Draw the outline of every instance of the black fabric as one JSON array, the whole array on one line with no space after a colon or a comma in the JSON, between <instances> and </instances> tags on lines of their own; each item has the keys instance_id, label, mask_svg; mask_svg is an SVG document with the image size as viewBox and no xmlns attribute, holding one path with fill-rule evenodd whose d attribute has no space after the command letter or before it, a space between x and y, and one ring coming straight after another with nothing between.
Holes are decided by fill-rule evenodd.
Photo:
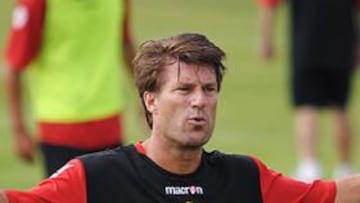
<instances>
[{"instance_id":1,"label":"black fabric","mask_svg":"<svg viewBox=\"0 0 360 203\"><path fill-rule=\"evenodd\" d=\"M259 170L255 162L250 157L235 155L226 155L216 151L209 153L204 151L203 155L201 165L195 173L184 175L176 175L162 169L145 156L137 152L134 146L128 146L80 157L84 165L86 177L87 197L87 202L90 203L130 202L135 203L240 203L261 203L262 201L260 185Z\"/></svg>"},{"instance_id":2,"label":"black fabric","mask_svg":"<svg viewBox=\"0 0 360 203\"><path fill-rule=\"evenodd\" d=\"M120 144L115 145L100 149L92 150L90 151L73 148L69 147L59 146L52 145L44 143L41 143L40 147L42 152L44 161L46 177L49 177L65 164L72 159L78 156L83 155L88 153L97 152L106 149L114 148L119 146Z\"/></svg>"},{"instance_id":3,"label":"black fabric","mask_svg":"<svg viewBox=\"0 0 360 203\"><path fill-rule=\"evenodd\" d=\"M290 0L292 19L291 25L292 37L292 54L294 67L299 68L304 68L316 66L331 65L327 68L335 68L344 69L353 67L357 33L356 29L357 25L356 17L357 13L356 6L356 0Z\"/></svg>"},{"instance_id":4,"label":"black fabric","mask_svg":"<svg viewBox=\"0 0 360 203\"><path fill-rule=\"evenodd\" d=\"M326 107L328 106L340 108L346 108L351 90L352 69L347 69L343 70L339 69L327 69L327 67L312 67L314 68L298 69L294 69L292 72L292 84L293 102L295 106L300 106L309 105L319 107Z\"/></svg>"}]
</instances>

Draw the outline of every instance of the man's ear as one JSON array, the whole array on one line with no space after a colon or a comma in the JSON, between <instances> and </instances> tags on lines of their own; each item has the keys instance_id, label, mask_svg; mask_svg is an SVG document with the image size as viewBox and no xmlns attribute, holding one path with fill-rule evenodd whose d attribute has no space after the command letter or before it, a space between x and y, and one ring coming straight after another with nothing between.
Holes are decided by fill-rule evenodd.
<instances>
[{"instance_id":1,"label":"man's ear","mask_svg":"<svg viewBox=\"0 0 360 203\"><path fill-rule=\"evenodd\" d=\"M156 98L156 93L152 92L145 91L143 95L143 99L147 110L148 111L152 114L157 111Z\"/></svg>"}]
</instances>

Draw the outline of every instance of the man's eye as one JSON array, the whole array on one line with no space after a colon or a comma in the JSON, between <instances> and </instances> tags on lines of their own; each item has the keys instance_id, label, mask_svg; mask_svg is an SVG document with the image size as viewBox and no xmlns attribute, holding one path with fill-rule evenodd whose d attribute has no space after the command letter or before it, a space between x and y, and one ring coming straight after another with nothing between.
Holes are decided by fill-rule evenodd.
<instances>
[{"instance_id":1,"label":"man's eye","mask_svg":"<svg viewBox=\"0 0 360 203\"><path fill-rule=\"evenodd\" d=\"M216 90L216 88L214 87L207 87L206 86L205 91L210 92L215 92Z\"/></svg>"},{"instance_id":2,"label":"man's eye","mask_svg":"<svg viewBox=\"0 0 360 203\"><path fill-rule=\"evenodd\" d=\"M190 89L187 87L180 87L176 90L183 91L188 91Z\"/></svg>"}]
</instances>

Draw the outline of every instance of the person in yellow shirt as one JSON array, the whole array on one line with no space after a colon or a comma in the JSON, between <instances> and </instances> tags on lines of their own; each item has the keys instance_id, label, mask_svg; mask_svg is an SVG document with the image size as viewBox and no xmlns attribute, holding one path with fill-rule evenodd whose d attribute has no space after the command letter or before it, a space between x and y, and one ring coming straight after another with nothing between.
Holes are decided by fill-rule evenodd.
<instances>
[{"instance_id":1,"label":"person in yellow shirt","mask_svg":"<svg viewBox=\"0 0 360 203\"><path fill-rule=\"evenodd\" d=\"M46 170L48 177L69 160L81 154L115 147L123 143L123 121L124 98L122 83L126 75L125 68L131 74L131 60L134 55L134 51L130 28L130 0L117 0L67 1L43 0L19 0L15 10L8 42L6 57L8 66L7 73L7 90L11 112L12 125L17 153L23 159L31 162L36 148L34 138L24 124L24 114L21 107L23 90L26 86L30 93L31 105L37 124L37 132L45 163Z\"/></svg>"}]
</instances>

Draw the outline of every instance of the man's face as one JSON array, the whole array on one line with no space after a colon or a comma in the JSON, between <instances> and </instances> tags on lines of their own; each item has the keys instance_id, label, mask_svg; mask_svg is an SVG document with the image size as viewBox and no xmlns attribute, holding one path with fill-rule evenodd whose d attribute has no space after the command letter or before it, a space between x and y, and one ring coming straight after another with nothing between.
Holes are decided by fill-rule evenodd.
<instances>
[{"instance_id":1,"label":"man's face","mask_svg":"<svg viewBox=\"0 0 360 203\"><path fill-rule=\"evenodd\" d=\"M153 118L153 130L154 134L169 143L181 148L192 149L196 149L203 146L209 139L213 131L215 121L218 91L216 77L213 68L199 65L180 63L175 63L164 68L162 75L162 83L159 91L151 94L153 99L148 106Z\"/></svg>"}]
</instances>

